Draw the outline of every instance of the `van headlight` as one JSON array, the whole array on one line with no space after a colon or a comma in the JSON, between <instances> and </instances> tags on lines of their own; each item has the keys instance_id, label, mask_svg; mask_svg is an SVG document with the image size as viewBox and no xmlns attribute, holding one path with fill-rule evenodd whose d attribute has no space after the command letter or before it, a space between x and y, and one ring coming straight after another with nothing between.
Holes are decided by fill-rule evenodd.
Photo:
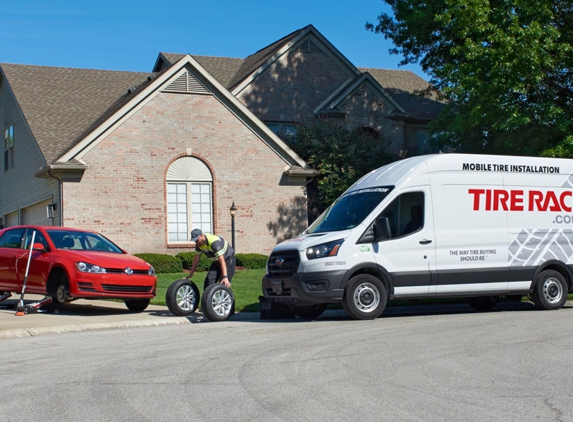
<instances>
[{"instance_id":1,"label":"van headlight","mask_svg":"<svg viewBox=\"0 0 573 422\"><path fill-rule=\"evenodd\" d=\"M336 256L338 252L340 247L344 241L344 239L340 239L335 241L334 241L311 247L307 248L306 253L306 257L310 260L320 258Z\"/></svg>"}]
</instances>

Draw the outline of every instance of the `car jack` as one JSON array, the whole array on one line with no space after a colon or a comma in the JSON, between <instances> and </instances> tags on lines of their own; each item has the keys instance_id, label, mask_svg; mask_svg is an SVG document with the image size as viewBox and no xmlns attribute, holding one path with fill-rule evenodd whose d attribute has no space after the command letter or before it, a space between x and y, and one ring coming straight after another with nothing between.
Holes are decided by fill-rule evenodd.
<instances>
[{"instance_id":1,"label":"car jack","mask_svg":"<svg viewBox=\"0 0 573 422\"><path fill-rule=\"evenodd\" d=\"M24 307L18 307L18 311L21 312L28 314L29 313L39 313L48 312L45 310L40 309L42 306L53 302L53 301L52 297L47 296L42 299L42 300L28 304Z\"/></svg>"}]
</instances>

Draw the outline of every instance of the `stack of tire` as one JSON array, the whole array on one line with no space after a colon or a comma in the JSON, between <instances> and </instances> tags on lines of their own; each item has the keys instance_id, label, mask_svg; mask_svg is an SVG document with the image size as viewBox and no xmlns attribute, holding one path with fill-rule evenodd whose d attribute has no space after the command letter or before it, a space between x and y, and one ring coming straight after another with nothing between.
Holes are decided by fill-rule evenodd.
<instances>
[{"instance_id":1,"label":"stack of tire","mask_svg":"<svg viewBox=\"0 0 573 422\"><path fill-rule=\"evenodd\" d=\"M207 286L201 298L198 288L195 283L188 279L180 279L173 282L169 287L166 294L166 302L169 309L174 315L187 317L193 314L201 302L201 309L206 318L212 321L226 321L234 312L234 295L230 289L221 284L215 284Z\"/></svg>"}]
</instances>

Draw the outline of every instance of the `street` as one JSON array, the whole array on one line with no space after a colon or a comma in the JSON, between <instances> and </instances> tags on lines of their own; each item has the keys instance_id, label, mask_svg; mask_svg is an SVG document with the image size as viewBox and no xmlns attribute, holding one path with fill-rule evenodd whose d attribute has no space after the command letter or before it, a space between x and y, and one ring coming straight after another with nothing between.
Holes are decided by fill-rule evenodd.
<instances>
[{"instance_id":1,"label":"street","mask_svg":"<svg viewBox=\"0 0 573 422\"><path fill-rule=\"evenodd\" d=\"M446 421L573 421L573 401L570 397L570 370L573 366L573 306L556 311L537 311L528 303L512 303L490 312L477 312L458 306L435 309L396 309L373 321L354 321L338 313L311 321L299 319L275 321L263 320L235 321L70 333L0 340L0 355L4 370L1 383L0 418L5 421L57 420L62 421Z\"/></svg>"}]
</instances>

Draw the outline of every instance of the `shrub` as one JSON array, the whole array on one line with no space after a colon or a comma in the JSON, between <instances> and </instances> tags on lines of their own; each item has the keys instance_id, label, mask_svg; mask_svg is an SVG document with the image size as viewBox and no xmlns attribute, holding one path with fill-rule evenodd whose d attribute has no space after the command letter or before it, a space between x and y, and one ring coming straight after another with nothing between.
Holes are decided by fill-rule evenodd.
<instances>
[{"instance_id":1,"label":"shrub","mask_svg":"<svg viewBox=\"0 0 573 422\"><path fill-rule=\"evenodd\" d=\"M177 258L181 260L183 269L191 270L193 260L196 254L195 252L181 252L176 255ZM212 263L213 262L203 257L199 262L198 266L196 271L207 271Z\"/></svg>"},{"instance_id":2,"label":"shrub","mask_svg":"<svg viewBox=\"0 0 573 422\"><path fill-rule=\"evenodd\" d=\"M182 262L180 259L174 256L165 254L147 253L138 253L134 255L145 260L154 267L156 273L179 273L183 271Z\"/></svg>"},{"instance_id":3,"label":"shrub","mask_svg":"<svg viewBox=\"0 0 573 422\"><path fill-rule=\"evenodd\" d=\"M247 254L236 254L236 263L237 267L242 267L246 269L265 269L268 258L268 256L260 254L251 253Z\"/></svg>"}]
</instances>

